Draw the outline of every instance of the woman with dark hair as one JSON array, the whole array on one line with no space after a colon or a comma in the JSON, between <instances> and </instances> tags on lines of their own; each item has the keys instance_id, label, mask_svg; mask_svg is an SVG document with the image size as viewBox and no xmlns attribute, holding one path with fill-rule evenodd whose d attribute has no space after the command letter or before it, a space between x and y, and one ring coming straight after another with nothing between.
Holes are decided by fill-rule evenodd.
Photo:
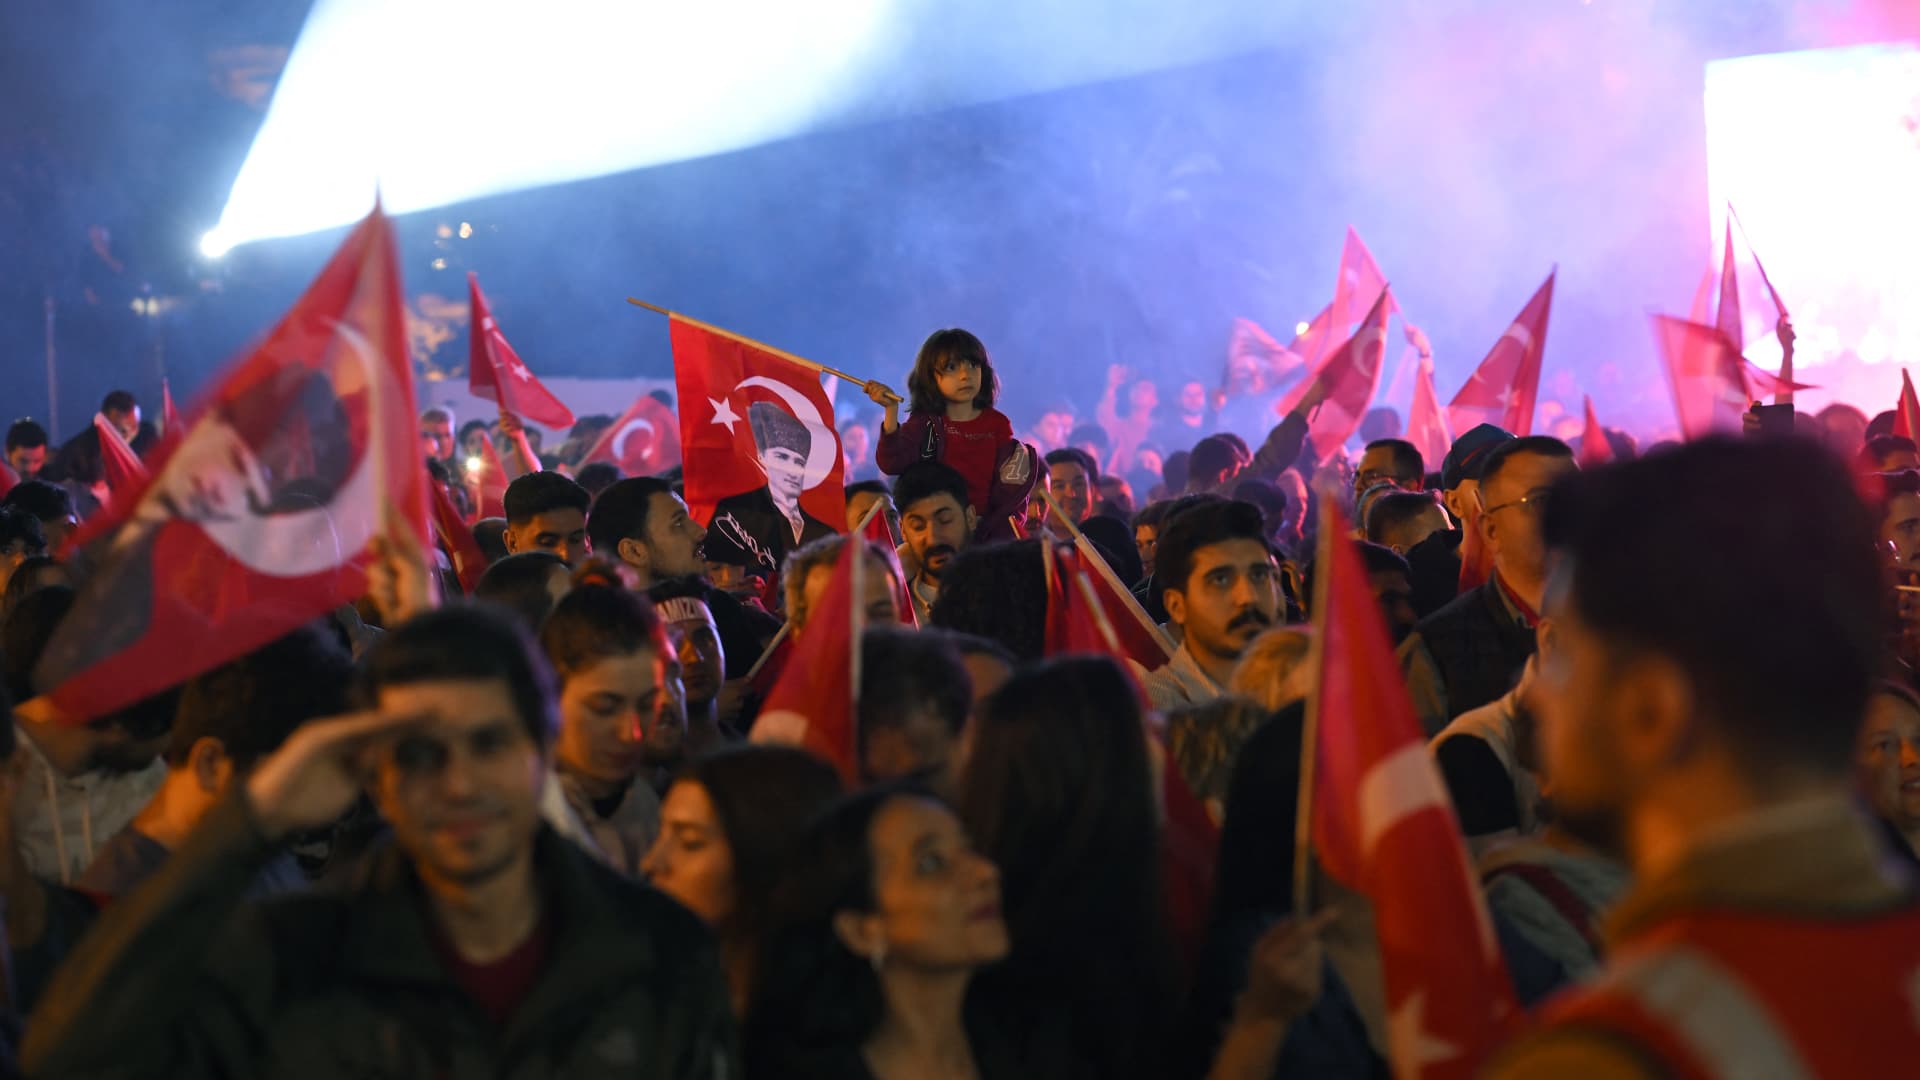
<instances>
[{"instance_id":1,"label":"woman with dark hair","mask_svg":"<svg viewBox=\"0 0 1920 1080\"><path fill-rule=\"evenodd\" d=\"M829 763L801 749L772 745L746 745L727 748L692 762L675 780L663 800L660 833L640 867L650 883L685 906L710 926L718 938L736 1015L743 1015L751 996L757 949L767 928L771 897L806 826L840 795L839 775Z\"/></svg>"},{"instance_id":2,"label":"woman with dark hair","mask_svg":"<svg viewBox=\"0 0 1920 1080\"><path fill-rule=\"evenodd\" d=\"M1020 662L1038 661L1043 655L1047 592L1044 563L1039 540L1023 540L1006 543L969 547L961 551L943 573L938 602L933 606L931 620L935 627L977 636L1000 644Z\"/></svg>"},{"instance_id":3,"label":"woman with dark hair","mask_svg":"<svg viewBox=\"0 0 1920 1080\"><path fill-rule=\"evenodd\" d=\"M1069 658L1042 663L1011 678L974 723L958 802L963 821L1002 873L1014 953L1008 963L982 976L976 997L1002 1029L1014 1037L1033 1076L1162 1077L1164 1038L1175 1004L1174 959L1160 873L1161 832L1141 708L1126 674L1106 658Z\"/></svg>"},{"instance_id":4,"label":"woman with dark hair","mask_svg":"<svg viewBox=\"0 0 1920 1080\"><path fill-rule=\"evenodd\" d=\"M767 943L744 1039L747 1075L785 1080L895 1080L932 1076L968 1078L1013 1075L997 1063L994 1044L967 1023L965 1001L975 971L1006 956L1009 936L1001 915L999 879L993 864L973 849L957 817L942 802L907 789L882 787L837 802L808 832L774 898L773 932Z\"/></svg>"}]
</instances>

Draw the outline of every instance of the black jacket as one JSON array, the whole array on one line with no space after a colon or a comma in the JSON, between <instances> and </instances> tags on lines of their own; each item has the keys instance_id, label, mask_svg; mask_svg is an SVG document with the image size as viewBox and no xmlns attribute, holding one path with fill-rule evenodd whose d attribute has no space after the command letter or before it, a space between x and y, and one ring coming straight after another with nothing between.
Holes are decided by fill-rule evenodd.
<instances>
[{"instance_id":1,"label":"black jacket","mask_svg":"<svg viewBox=\"0 0 1920 1080\"><path fill-rule=\"evenodd\" d=\"M410 863L396 847L374 853L357 879L338 891L316 891L249 906L241 898L275 849L261 838L245 798L237 795L213 810L192 837L146 885L112 905L54 978L29 1025L21 1063L34 1076L273 1077L736 1077L733 1021L713 939L695 917L664 896L618 877L548 829L536 839L536 871L546 891L551 944L539 981L504 1028L496 1027L447 974L430 938L419 884Z\"/></svg>"},{"instance_id":2,"label":"black jacket","mask_svg":"<svg viewBox=\"0 0 1920 1080\"><path fill-rule=\"evenodd\" d=\"M703 547L706 557L711 561L741 566L777 575L787 554L795 548L842 531L829 526L801 510L802 526L800 539L795 542L790 521L776 509L771 495L764 486L722 500L716 505Z\"/></svg>"}]
</instances>

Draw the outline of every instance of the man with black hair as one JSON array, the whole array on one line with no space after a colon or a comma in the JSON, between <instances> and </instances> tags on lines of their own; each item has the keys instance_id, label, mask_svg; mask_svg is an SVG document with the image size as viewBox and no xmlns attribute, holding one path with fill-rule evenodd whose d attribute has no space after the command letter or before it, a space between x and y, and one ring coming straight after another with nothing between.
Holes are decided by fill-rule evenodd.
<instances>
[{"instance_id":1,"label":"man with black hair","mask_svg":"<svg viewBox=\"0 0 1920 1080\"><path fill-rule=\"evenodd\" d=\"M570 566L576 566L587 557L586 517L593 499L579 484L558 472L538 471L519 476L507 487L503 501L507 523L503 538L508 552L546 551L558 556Z\"/></svg>"},{"instance_id":2,"label":"man with black hair","mask_svg":"<svg viewBox=\"0 0 1920 1080\"><path fill-rule=\"evenodd\" d=\"M0 593L4 591L15 570L26 560L46 553L47 543L40 522L22 507L0 505Z\"/></svg>"},{"instance_id":3,"label":"man with black hair","mask_svg":"<svg viewBox=\"0 0 1920 1080\"><path fill-rule=\"evenodd\" d=\"M1541 517L1556 481L1578 469L1567 444L1543 435L1501 441L1487 452L1476 493L1479 535L1493 555L1493 579L1463 594L1424 619L1402 644L1398 654L1412 700L1429 737L1438 734L1453 717L1498 699L1514 685L1536 647L1535 629L1547 572L1547 554L1541 533Z\"/></svg>"},{"instance_id":4,"label":"man with black hair","mask_svg":"<svg viewBox=\"0 0 1920 1080\"><path fill-rule=\"evenodd\" d=\"M1155 566L1159 531L1171 503L1165 500L1149 504L1133 516L1132 523L1136 550L1142 565L1142 585L1152 578Z\"/></svg>"},{"instance_id":5,"label":"man with black hair","mask_svg":"<svg viewBox=\"0 0 1920 1080\"><path fill-rule=\"evenodd\" d=\"M1355 469L1353 489L1356 494L1384 480L1408 492L1423 492L1425 488L1425 462L1419 450L1411 443L1399 438L1384 438L1367 443L1362 456Z\"/></svg>"},{"instance_id":6,"label":"man with black hair","mask_svg":"<svg viewBox=\"0 0 1920 1080\"><path fill-rule=\"evenodd\" d=\"M856 482L845 486L846 504L846 530L851 531L859 528L876 502L883 505L878 512L886 517L890 528L897 533L899 528L898 514L889 489L885 482L876 479Z\"/></svg>"},{"instance_id":7,"label":"man with black hair","mask_svg":"<svg viewBox=\"0 0 1920 1080\"><path fill-rule=\"evenodd\" d=\"M708 566L701 555L709 534L691 516L684 501L663 478L631 477L613 484L595 500L587 521L587 534L595 557L618 561L633 573L638 588L647 589L669 580L688 578L700 581L703 599L714 618L724 649L729 678L742 678L756 661L769 639L778 631L779 619L743 606L736 598L704 581Z\"/></svg>"},{"instance_id":8,"label":"man with black hair","mask_svg":"<svg viewBox=\"0 0 1920 1080\"><path fill-rule=\"evenodd\" d=\"M1888 434L1876 436L1868 440L1858 453L1856 461L1856 470L1862 472L1887 472L1920 469L1920 452L1912 438Z\"/></svg>"},{"instance_id":9,"label":"man with black hair","mask_svg":"<svg viewBox=\"0 0 1920 1080\"><path fill-rule=\"evenodd\" d=\"M1395 552L1404 555L1432 535L1448 530L1448 521L1440 506L1431 495L1424 492L1390 490L1375 497L1369 505L1363 525L1367 540L1390 548Z\"/></svg>"},{"instance_id":10,"label":"man with black hair","mask_svg":"<svg viewBox=\"0 0 1920 1080\"><path fill-rule=\"evenodd\" d=\"M1371 587L1392 641L1397 645L1411 633L1418 620L1412 608L1410 572L1404 557L1397 552L1380 544L1361 540L1353 541L1365 565Z\"/></svg>"},{"instance_id":11,"label":"man with black hair","mask_svg":"<svg viewBox=\"0 0 1920 1080\"><path fill-rule=\"evenodd\" d=\"M788 553L804 544L836 534L836 529L807 513L801 504L814 437L808 426L780 406L767 402L756 402L748 408L747 422L753 434L760 468L767 480L763 486L719 500L707 528L706 555L712 561L747 567L766 574L776 574Z\"/></svg>"},{"instance_id":12,"label":"man with black hair","mask_svg":"<svg viewBox=\"0 0 1920 1080\"><path fill-rule=\"evenodd\" d=\"M126 894L157 871L207 815L303 722L343 711L353 662L336 637L311 624L189 681L183 688L163 758L167 769L156 793L128 824L110 837L75 883L79 889L107 898ZM281 853L261 869L252 894L271 895L303 888L307 880L290 853Z\"/></svg>"},{"instance_id":13,"label":"man with black hair","mask_svg":"<svg viewBox=\"0 0 1920 1080\"><path fill-rule=\"evenodd\" d=\"M871 783L917 778L945 797L952 797L956 779L957 747L972 706L971 678L952 641L944 634L927 634L895 627L871 627L863 633L858 712L861 772Z\"/></svg>"},{"instance_id":14,"label":"man with black hair","mask_svg":"<svg viewBox=\"0 0 1920 1080\"><path fill-rule=\"evenodd\" d=\"M693 915L653 891L624 880L542 824L538 803L553 738L554 677L517 627L475 607L423 614L391 631L369 655L356 695L367 712L303 725L221 802L141 891L112 905L48 987L21 1056L33 1075L292 1076L348 1075L533 1076L700 1078L735 1074L731 1009L712 937ZM371 795L394 838L345 886L249 905L242 899L257 870L292 833L330 823L365 793Z\"/></svg>"},{"instance_id":15,"label":"man with black hair","mask_svg":"<svg viewBox=\"0 0 1920 1080\"><path fill-rule=\"evenodd\" d=\"M782 569L782 585L791 638L797 643L807 630L812 613L827 590L849 534L840 534L810 543L790 553ZM881 547L860 537L867 554L863 575L864 596L855 598L855 602L863 605L869 625L893 624L901 620L897 605L897 581Z\"/></svg>"},{"instance_id":16,"label":"man with black hair","mask_svg":"<svg viewBox=\"0 0 1920 1080\"><path fill-rule=\"evenodd\" d=\"M596 461L580 467L577 471L575 477L577 483L592 496L596 497L607 488L623 478L618 466L606 461Z\"/></svg>"},{"instance_id":17,"label":"man with black hair","mask_svg":"<svg viewBox=\"0 0 1920 1080\"><path fill-rule=\"evenodd\" d=\"M14 486L0 501L0 507L19 507L40 522L47 549L57 552L71 533L79 524L73 496L67 489L43 479L22 482Z\"/></svg>"},{"instance_id":18,"label":"man with black hair","mask_svg":"<svg viewBox=\"0 0 1920 1080\"><path fill-rule=\"evenodd\" d=\"M1094 495L1099 477L1099 466L1093 457L1084 450L1071 446L1049 452L1044 456L1048 469L1048 488L1057 504L1072 523L1078 525L1091 515L1094 502Z\"/></svg>"},{"instance_id":19,"label":"man with black hair","mask_svg":"<svg viewBox=\"0 0 1920 1080\"><path fill-rule=\"evenodd\" d=\"M1596 980L1546 1008L1533 1031L1490 1064L1492 1077L1905 1076L1920 1057L1913 999L1920 962L1920 897L1911 878L1896 877L1850 795L1855 740L1880 661L1885 582L1873 552L1875 526L1840 462L1805 440L1715 438L1565 481L1546 510L1544 535L1556 551L1537 689L1541 746L1555 820L1574 834L1626 859L1635 881L1604 925L1607 965ZM1792 513L1754 513L1755 506L1792 507Z\"/></svg>"},{"instance_id":20,"label":"man with black hair","mask_svg":"<svg viewBox=\"0 0 1920 1080\"><path fill-rule=\"evenodd\" d=\"M493 606L512 615L529 634L537 636L547 616L572 587L571 570L561 557L547 551L525 551L510 555L488 566L472 592L475 601Z\"/></svg>"},{"instance_id":21,"label":"man with black hair","mask_svg":"<svg viewBox=\"0 0 1920 1080\"><path fill-rule=\"evenodd\" d=\"M28 417L14 422L8 429L5 446L6 462L14 471L19 480L29 480L37 478L47 463L49 439L44 427Z\"/></svg>"},{"instance_id":22,"label":"man with black hair","mask_svg":"<svg viewBox=\"0 0 1920 1080\"><path fill-rule=\"evenodd\" d=\"M894 493L901 512L902 537L913 562L919 569L907 585L919 624L929 626L932 610L938 599L942 576L960 552L969 547L977 525L976 516L968 501L965 478L956 470L940 462L926 461L911 466L896 479Z\"/></svg>"},{"instance_id":23,"label":"man with black hair","mask_svg":"<svg viewBox=\"0 0 1920 1080\"><path fill-rule=\"evenodd\" d=\"M61 446L51 462L42 469L41 477L46 480L74 483L84 488L100 482L103 476L103 458L99 432L91 423ZM151 426L142 423L140 409L134 396L127 390L115 390L106 395L100 407L100 413L123 437L136 455L144 455L157 439Z\"/></svg>"},{"instance_id":24,"label":"man with black hair","mask_svg":"<svg viewBox=\"0 0 1920 1080\"><path fill-rule=\"evenodd\" d=\"M1279 571L1265 534L1264 519L1258 508L1242 501L1205 501L1170 516L1157 544L1155 581L1170 621L1181 629L1182 643L1174 658L1145 677L1143 684L1155 708L1163 711L1209 701L1220 695L1244 649L1258 635L1281 620Z\"/></svg>"}]
</instances>

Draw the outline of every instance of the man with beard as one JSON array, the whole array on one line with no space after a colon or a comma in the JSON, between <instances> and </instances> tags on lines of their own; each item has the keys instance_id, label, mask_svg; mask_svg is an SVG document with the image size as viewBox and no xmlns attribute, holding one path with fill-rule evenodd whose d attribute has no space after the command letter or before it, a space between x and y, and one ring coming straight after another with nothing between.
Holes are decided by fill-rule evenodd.
<instances>
[{"instance_id":1,"label":"man with beard","mask_svg":"<svg viewBox=\"0 0 1920 1080\"><path fill-rule=\"evenodd\" d=\"M1635 883L1605 921L1606 966L1594 982L1546 1008L1536 1029L1498 1057L1487 1075L1498 1077L1906 1076L1920 1056L1914 993L1920 985L1920 898L1911 879L1891 874L1876 837L1849 797L1854 741L1878 667L1887 590L1874 554L1875 526L1840 462L1799 439L1712 439L1570 480L1557 489L1543 531L1558 556L1546 601L1553 636L1539 663L1540 738L1557 821L1629 863ZM1792 513L1753 514L1755 506L1791 507Z\"/></svg>"},{"instance_id":2,"label":"man with beard","mask_svg":"<svg viewBox=\"0 0 1920 1080\"><path fill-rule=\"evenodd\" d=\"M1246 646L1264 630L1276 624L1280 616L1279 570L1266 539L1262 511L1247 502L1220 500L1199 503L1170 518L1157 543L1155 580L1170 620L1182 630L1182 645L1171 661L1147 675L1143 683L1155 708L1163 711L1206 702L1220 696Z\"/></svg>"},{"instance_id":3,"label":"man with beard","mask_svg":"<svg viewBox=\"0 0 1920 1080\"><path fill-rule=\"evenodd\" d=\"M968 546L976 528L976 515L968 503L965 479L958 471L942 463L929 461L913 465L903 472L895 482L894 495L901 514L902 535L913 562L920 569L908 586L919 625L931 625L931 611L938 599L941 577L958 553Z\"/></svg>"},{"instance_id":4,"label":"man with beard","mask_svg":"<svg viewBox=\"0 0 1920 1080\"><path fill-rule=\"evenodd\" d=\"M799 503L806 488L806 471L815 436L808 426L778 405L758 401L749 407L747 421L753 434L760 468L767 480L764 486L720 500L715 506L706 543L709 559L776 574L788 553L801 546L834 534L838 531L807 513Z\"/></svg>"},{"instance_id":5,"label":"man with beard","mask_svg":"<svg viewBox=\"0 0 1920 1080\"><path fill-rule=\"evenodd\" d=\"M538 804L553 734L553 677L516 628L500 616L465 607L427 613L397 627L370 652L357 690L367 712L304 725L205 817L162 869L134 894L112 904L48 987L23 1050L22 1065L32 1075L274 1076L527 1076L692 1078L735 1075L731 1012L713 940L695 917L653 891L621 879L542 826ZM292 833L332 823L364 795L372 798L393 837L339 887L249 905L242 900L256 873Z\"/></svg>"}]
</instances>

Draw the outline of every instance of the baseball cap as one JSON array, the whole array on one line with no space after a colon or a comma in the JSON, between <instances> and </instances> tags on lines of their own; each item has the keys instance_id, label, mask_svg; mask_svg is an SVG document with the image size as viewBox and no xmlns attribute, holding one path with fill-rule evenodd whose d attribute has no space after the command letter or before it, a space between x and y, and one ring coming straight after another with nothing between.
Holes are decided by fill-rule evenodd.
<instances>
[{"instance_id":1,"label":"baseball cap","mask_svg":"<svg viewBox=\"0 0 1920 1080\"><path fill-rule=\"evenodd\" d=\"M1511 433L1491 424L1483 423L1471 429L1456 439L1444 459L1441 471L1442 489L1451 491L1464 480L1479 480L1487 453L1500 444L1516 438Z\"/></svg>"}]
</instances>

